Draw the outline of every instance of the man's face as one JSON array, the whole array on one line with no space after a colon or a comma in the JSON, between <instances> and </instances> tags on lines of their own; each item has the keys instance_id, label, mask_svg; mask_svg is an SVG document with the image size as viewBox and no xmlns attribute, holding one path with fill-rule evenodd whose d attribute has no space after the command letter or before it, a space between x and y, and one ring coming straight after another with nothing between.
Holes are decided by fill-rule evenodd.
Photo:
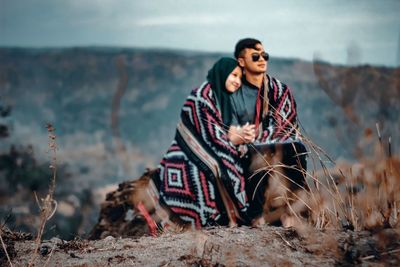
<instances>
[{"instance_id":1,"label":"man's face","mask_svg":"<svg viewBox=\"0 0 400 267\"><path fill-rule=\"evenodd\" d=\"M263 56L267 55L266 54L264 49L262 45L260 44L256 44L255 49L249 48L247 48L243 51L238 59L239 65L244 68L246 73L257 74L262 74L266 72L267 71L268 61L265 60Z\"/></svg>"}]
</instances>

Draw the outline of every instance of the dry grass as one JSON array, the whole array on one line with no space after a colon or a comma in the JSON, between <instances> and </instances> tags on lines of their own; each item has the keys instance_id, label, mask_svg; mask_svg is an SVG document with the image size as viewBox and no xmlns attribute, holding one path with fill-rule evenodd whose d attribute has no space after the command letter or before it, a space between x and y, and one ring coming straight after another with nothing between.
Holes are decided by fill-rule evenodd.
<instances>
[{"instance_id":1,"label":"dry grass","mask_svg":"<svg viewBox=\"0 0 400 267\"><path fill-rule=\"evenodd\" d=\"M317 239L321 238L321 232L315 230L330 230L332 235L325 236L326 241L315 249L311 249L312 253L320 253L334 252L335 256L339 263L359 263L367 261L375 261L384 258L398 262L400 242L395 237L400 229L399 219L400 191L400 157L393 153L390 137L385 147L377 124L376 136L371 129L365 129L363 138L356 144L357 162L335 162L319 147L299 132L298 134L309 150L308 163L308 171L303 171L306 185L293 190L294 180L285 174L281 153L275 153L272 158L268 155L260 155L259 159L264 159L264 167L257 170L265 173L265 179L269 179L265 194L263 222L269 223L280 221L284 227L294 227L309 249L315 246ZM364 230L368 231L375 241L370 241L368 250L364 246L359 234ZM342 240L338 240L334 235L338 231L344 233L349 229L348 236ZM384 234L386 230L391 230L390 235ZM374 151L368 154L364 151ZM255 225L260 225L257 219Z\"/></svg>"},{"instance_id":2,"label":"dry grass","mask_svg":"<svg viewBox=\"0 0 400 267\"><path fill-rule=\"evenodd\" d=\"M368 66L356 68L347 67L336 69L324 64L314 63L314 72L321 87L326 93L342 110L347 119L342 121L340 129L345 134L337 136L341 143L354 146L354 155L357 160L356 163L339 162L329 169L322 159L323 151L315 149L311 141L309 147L317 155L316 163L321 166L320 171L307 176L317 185L312 189L318 197L319 202L311 202L312 206L309 222L319 228L347 228L357 230L376 230L384 228L399 228L398 222L400 198L400 175L399 171L400 163L400 157L393 152L390 134L398 134L390 131L394 131L398 122L397 118L393 118L390 114L396 114L399 106L399 92L398 73L399 69L388 70L380 74ZM369 127L372 120L382 122L383 127L376 123L376 132ZM365 112L373 105L378 109L371 113ZM385 90L376 90L376 88L385 88ZM321 188L320 184L324 184L324 188Z\"/></svg>"},{"instance_id":3,"label":"dry grass","mask_svg":"<svg viewBox=\"0 0 400 267\"><path fill-rule=\"evenodd\" d=\"M377 123L377 136L374 143L372 129L365 129L363 138L356 145L356 155L359 161L353 164L347 163L335 163L322 148L315 144L294 125L289 123L289 130L294 130L296 135L307 147L309 151L308 166L308 171L300 170L303 174L306 182L305 186L301 186L296 190L292 190L295 181L284 173L283 168L287 167L282 162L282 153L278 149L273 156L259 153L257 165L263 165L255 173L261 172L265 173L264 178L268 180L268 186L265 193L265 200L263 222L273 222L281 219L284 226L298 226L304 224L310 225L318 229L349 229L358 231L365 230L376 230L389 227L393 228L400 227L398 222L400 201L400 158L394 155L388 139L389 146L385 150ZM374 146L374 154L364 154L360 151L370 151ZM259 225L259 219L254 224Z\"/></svg>"},{"instance_id":4,"label":"dry grass","mask_svg":"<svg viewBox=\"0 0 400 267\"><path fill-rule=\"evenodd\" d=\"M381 142L378 141L374 144L370 144L375 146L375 154L359 158L358 162L354 164L344 163L338 164L332 168L328 168L319 156L319 162L322 168L313 175L308 173L307 175L314 184L310 191L314 197L308 199L311 215L307 221L318 228L329 228L340 229L344 228L357 230L375 230L388 227L393 228L398 227L398 218L399 212L398 207L400 203L400 175L399 171L400 163L400 158L394 156L385 150ZM365 136L365 138L371 138L371 136Z\"/></svg>"},{"instance_id":5,"label":"dry grass","mask_svg":"<svg viewBox=\"0 0 400 267\"><path fill-rule=\"evenodd\" d=\"M362 138L355 143L355 153L358 163L335 163L323 149L315 144L294 125L287 121L289 131L305 144L309 151L308 160L308 171L302 170L295 166L291 167L303 173L305 180L305 186L293 186L296 182L285 174L284 168L288 168L282 162L282 151L277 150L274 154L258 154L255 165L261 166L254 173L263 172L264 178L269 180L265 195L264 214L263 218L265 222L272 222L281 219L283 226L310 225L318 229L334 229L373 230L384 228L395 228L400 226L398 222L400 199L400 157L395 155L392 150L390 136L385 148L380 131L379 124L375 124L377 134L375 138L371 129L365 129ZM273 113L280 113L273 109Z\"/></svg>"},{"instance_id":6,"label":"dry grass","mask_svg":"<svg viewBox=\"0 0 400 267\"><path fill-rule=\"evenodd\" d=\"M48 124L47 127L49 141L48 146L48 151L51 155L51 163L49 167L53 173L50 186L49 187L49 191L46 197L41 199L40 202L36 197L40 210L40 223L37 235L36 236L35 243L36 245L34 250L30 261L28 265L33 267L35 263L38 256L39 250L41 243L42 237L45 227L47 221L55 214L57 207L57 202L53 198L54 193L56 184L57 164L57 148L55 131L54 127L50 124Z\"/></svg>"},{"instance_id":7,"label":"dry grass","mask_svg":"<svg viewBox=\"0 0 400 267\"><path fill-rule=\"evenodd\" d=\"M259 170L268 173L269 184L266 191L265 216L267 222L274 221L280 217L284 223L290 218L287 226L303 224L309 224L318 229L350 229L358 231L363 230L376 230L384 228L395 228L399 226L398 222L400 198L400 160L399 156L393 156L390 148L385 150L381 142L377 140L374 144L369 142L376 147L373 155L361 157L356 164L344 163L335 164L322 149L303 136L302 140L310 150L309 161L309 171L304 173L307 186L296 191L291 190L290 185L294 181L282 171L283 166L277 153L274 159L269 159L264 162L268 166ZM271 212L271 207L281 207L281 213L271 219L271 214L278 210ZM371 138L370 131L366 131L366 138Z\"/></svg>"}]
</instances>

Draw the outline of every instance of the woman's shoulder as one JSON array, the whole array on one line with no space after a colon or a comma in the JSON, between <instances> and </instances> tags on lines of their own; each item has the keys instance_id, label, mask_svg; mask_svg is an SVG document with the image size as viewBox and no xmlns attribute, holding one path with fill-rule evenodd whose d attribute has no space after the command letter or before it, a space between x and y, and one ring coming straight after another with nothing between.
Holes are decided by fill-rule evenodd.
<instances>
[{"instance_id":1,"label":"woman's shoulder","mask_svg":"<svg viewBox=\"0 0 400 267\"><path fill-rule=\"evenodd\" d=\"M207 81L203 82L199 87L194 88L191 92L191 94L195 95L203 92L204 91L209 89L210 87L211 89L211 84Z\"/></svg>"},{"instance_id":2,"label":"woman's shoulder","mask_svg":"<svg viewBox=\"0 0 400 267\"><path fill-rule=\"evenodd\" d=\"M212 88L210 83L206 81L198 87L192 90L186 101L186 105L190 103L192 103L189 105L194 105L202 107L207 107L213 109L215 109L216 105L213 94Z\"/></svg>"},{"instance_id":3,"label":"woman's shoulder","mask_svg":"<svg viewBox=\"0 0 400 267\"><path fill-rule=\"evenodd\" d=\"M193 97L199 100L211 99L212 93L211 84L208 82L206 81L198 87L192 90L189 97L193 98Z\"/></svg>"}]
</instances>

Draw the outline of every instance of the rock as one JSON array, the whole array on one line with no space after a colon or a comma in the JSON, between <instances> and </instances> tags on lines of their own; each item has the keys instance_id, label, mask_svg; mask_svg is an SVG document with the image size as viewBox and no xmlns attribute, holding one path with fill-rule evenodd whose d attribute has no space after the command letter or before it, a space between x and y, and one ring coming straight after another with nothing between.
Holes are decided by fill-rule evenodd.
<instances>
[{"instance_id":1,"label":"rock","mask_svg":"<svg viewBox=\"0 0 400 267\"><path fill-rule=\"evenodd\" d=\"M39 249L39 252L41 256L45 256L49 254L52 249L49 245L50 244L42 244Z\"/></svg>"},{"instance_id":2,"label":"rock","mask_svg":"<svg viewBox=\"0 0 400 267\"><path fill-rule=\"evenodd\" d=\"M134 210L134 204L132 200L133 191L141 191L142 184L146 184L152 174L155 170L146 172L141 178L131 181L126 181L120 184L116 190L108 193L105 201L101 205L100 215L97 223L89 235L89 239L103 239L108 236L121 237L140 237L150 233L145 219L141 215Z\"/></svg>"},{"instance_id":3,"label":"rock","mask_svg":"<svg viewBox=\"0 0 400 267\"><path fill-rule=\"evenodd\" d=\"M116 240L115 239L113 236L108 236L104 238L104 241L108 242L112 242Z\"/></svg>"},{"instance_id":4,"label":"rock","mask_svg":"<svg viewBox=\"0 0 400 267\"><path fill-rule=\"evenodd\" d=\"M54 237L50 239L50 242L54 244L62 244L63 242L63 240L59 239L61 238Z\"/></svg>"}]
</instances>

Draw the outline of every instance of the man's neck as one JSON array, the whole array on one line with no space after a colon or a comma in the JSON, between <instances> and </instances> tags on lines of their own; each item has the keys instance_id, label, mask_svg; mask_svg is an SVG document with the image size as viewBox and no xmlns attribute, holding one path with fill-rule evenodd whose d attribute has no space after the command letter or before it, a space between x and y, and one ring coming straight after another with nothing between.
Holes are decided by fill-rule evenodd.
<instances>
[{"instance_id":1,"label":"man's neck","mask_svg":"<svg viewBox=\"0 0 400 267\"><path fill-rule=\"evenodd\" d=\"M262 74L255 74L257 75L250 74L246 74L246 80L251 84L257 87L257 88L261 88L262 86L264 75Z\"/></svg>"}]
</instances>

